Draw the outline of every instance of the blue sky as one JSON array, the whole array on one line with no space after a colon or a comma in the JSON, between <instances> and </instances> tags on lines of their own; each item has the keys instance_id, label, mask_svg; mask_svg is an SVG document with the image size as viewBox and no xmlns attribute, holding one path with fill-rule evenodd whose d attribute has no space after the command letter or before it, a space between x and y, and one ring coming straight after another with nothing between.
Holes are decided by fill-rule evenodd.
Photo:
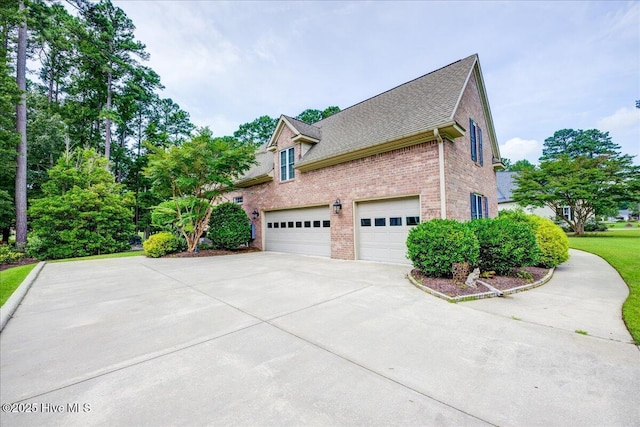
<instances>
[{"instance_id":1,"label":"blue sky","mask_svg":"<svg viewBox=\"0 0 640 427\"><path fill-rule=\"evenodd\" d=\"M231 134L239 125L263 115L297 114L307 108L323 109L331 104L344 108L472 54L479 55L502 156L512 160L527 159L535 163L541 154L543 140L562 128L607 130L625 153L638 156L635 161L640 164L640 109L635 109L635 100L640 98L640 2L466 2L301 2L262 2L166 1L113 1L135 22L137 38L147 45L151 58L147 64L160 74L165 88L162 96L171 98L187 110L196 126L209 126L217 136Z\"/></svg>"}]
</instances>

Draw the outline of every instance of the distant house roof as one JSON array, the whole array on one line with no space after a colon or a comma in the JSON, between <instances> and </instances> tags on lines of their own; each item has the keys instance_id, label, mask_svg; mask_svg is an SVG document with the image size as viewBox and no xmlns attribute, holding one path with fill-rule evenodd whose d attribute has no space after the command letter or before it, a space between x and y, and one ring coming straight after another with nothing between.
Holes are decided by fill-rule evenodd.
<instances>
[{"instance_id":1,"label":"distant house roof","mask_svg":"<svg viewBox=\"0 0 640 427\"><path fill-rule=\"evenodd\" d=\"M498 203L505 203L513 201L513 192L517 187L514 181L514 176L517 175L517 172L502 171L498 171L496 174L497 185L498 199Z\"/></svg>"},{"instance_id":2,"label":"distant house roof","mask_svg":"<svg viewBox=\"0 0 640 427\"><path fill-rule=\"evenodd\" d=\"M499 150L477 55L474 54L352 106L311 125L288 116L282 115L267 146L267 150L275 150L278 138L285 125L293 131L293 142L305 142L312 145L295 165L296 170L306 171L398 148L433 139L438 135L452 140L463 135L467 129L455 121L455 115L469 79L475 73L478 88L487 123L487 135L495 156L499 160Z\"/></svg>"}]
</instances>

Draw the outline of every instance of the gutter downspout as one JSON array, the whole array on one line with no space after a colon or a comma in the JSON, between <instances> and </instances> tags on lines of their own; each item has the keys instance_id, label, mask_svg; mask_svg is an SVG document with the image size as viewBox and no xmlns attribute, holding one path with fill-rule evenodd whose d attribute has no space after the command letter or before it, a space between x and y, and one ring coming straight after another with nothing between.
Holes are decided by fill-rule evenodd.
<instances>
[{"instance_id":1,"label":"gutter downspout","mask_svg":"<svg viewBox=\"0 0 640 427\"><path fill-rule=\"evenodd\" d=\"M447 219L446 204L446 194L445 177L444 154L444 141L442 137L439 132L438 128L435 128L433 132L438 142L439 168L440 194L440 201L441 219Z\"/></svg>"}]
</instances>

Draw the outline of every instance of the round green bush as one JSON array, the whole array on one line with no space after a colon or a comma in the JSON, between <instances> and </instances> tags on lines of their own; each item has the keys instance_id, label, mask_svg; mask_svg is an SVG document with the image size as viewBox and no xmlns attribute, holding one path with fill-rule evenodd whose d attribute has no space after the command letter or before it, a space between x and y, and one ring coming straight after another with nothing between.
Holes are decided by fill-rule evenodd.
<instances>
[{"instance_id":1,"label":"round green bush","mask_svg":"<svg viewBox=\"0 0 640 427\"><path fill-rule=\"evenodd\" d=\"M143 248L146 256L154 258L160 257L167 254L177 252L180 247L180 240L173 234L169 232L160 232L149 237L143 244Z\"/></svg>"},{"instance_id":2,"label":"round green bush","mask_svg":"<svg viewBox=\"0 0 640 427\"><path fill-rule=\"evenodd\" d=\"M499 274L510 274L514 268L537 265L539 257L539 251L533 227L530 223L507 217L502 216L494 219L478 219L470 222L470 226L474 231L480 245L479 268L483 271L495 271Z\"/></svg>"},{"instance_id":3,"label":"round green bush","mask_svg":"<svg viewBox=\"0 0 640 427\"><path fill-rule=\"evenodd\" d=\"M479 248L479 243L474 233L469 227L467 223L461 223L454 220L435 219L420 224L410 230L407 239L408 257L412 262L414 267L422 271L425 275L433 277L452 277L452 268L454 263L468 263L473 266L478 262Z\"/></svg>"},{"instance_id":4,"label":"round green bush","mask_svg":"<svg viewBox=\"0 0 640 427\"><path fill-rule=\"evenodd\" d=\"M248 243L251 237L250 221L247 215L239 204L228 202L213 207L209 222L209 229L206 236L212 241L213 247L217 249L230 250L236 250L241 245Z\"/></svg>"},{"instance_id":5,"label":"round green bush","mask_svg":"<svg viewBox=\"0 0 640 427\"><path fill-rule=\"evenodd\" d=\"M536 240L540 251L540 256L538 265L548 268L554 267L568 260L569 256L568 250L569 244L567 236L565 232L551 220L534 215L530 215L528 219L535 225Z\"/></svg>"},{"instance_id":6,"label":"round green bush","mask_svg":"<svg viewBox=\"0 0 640 427\"><path fill-rule=\"evenodd\" d=\"M520 210L506 210L500 212L500 217L508 217L515 220L531 224L535 233L537 246L540 252L538 266L549 268L554 267L568 260L569 256L568 250L569 244L567 236L563 229L552 221L552 220L531 214L527 214Z\"/></svg>"}]
</instances>

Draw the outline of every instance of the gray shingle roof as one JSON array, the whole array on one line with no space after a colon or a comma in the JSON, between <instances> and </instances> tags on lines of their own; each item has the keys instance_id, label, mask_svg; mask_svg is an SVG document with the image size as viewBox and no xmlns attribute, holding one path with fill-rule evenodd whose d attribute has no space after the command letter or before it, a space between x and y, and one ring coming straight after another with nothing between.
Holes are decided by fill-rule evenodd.
<instances>
[{"instance_id":1,"label":"gray shingle roof","mask_svg":"<svg viewBox=\"0 0 640 427\"><path fill-rule=\"evenodd\" d=\"M285 115L282 116L287 119L299 134L310 137L314 139L321 140L321 132L320 128L302 121Z\"/></svg>"},{"instance_id":2,"label":"gray shingle roof","mask_svg":"<svg viewBox=\"0 0 640 427\"><path fill-rule=\"evenodd\" d=\"M321 141L313 146L299 164L311 163L373 146L420 132L431 130L438 126L451 123L460 97L477 58L475 54L470 56L371 98L313 124L321 130Z\"/></svg>"},{"instance_id":3,"label":"gray shingle roof","mask_svg":"<svg viewBox=\"0 0 640 427\"><path fill-rule=\"evenodd\" d=\"M512 193L517 187L514 181L514 176L517 175L517 172L502 171L498 171L496 174L497 185L498 199L498 203L502 203L509 202L513 201L513 197Z\"/></svg>"},{"instance_id":4,"label":"gray shingle roof","mask_svg":"<svg viewBox=\"0 0 640 427\"><path fill-rule=\"evenodd\" d=\"M274 168L274 157L272 152L266 151L265 146L261 146L256 153L256 158L257 164L255 165L240 178L237 185L242 185L242 183L250 182L250 181L262 178L266 178Z\"/></svg>"},{"instance_id":5,"label":"gray shingle roof","mask_svg":"<svg viewBox=\"0 0 640 427\"><path fill-rule=\"evenodd\" d=\"M311 164L373 147L405 137L433 130L434 128L452 124L457 107L467 82L478 60L478 56L474 54L359 103L311 125L291 117L282 115L281 120L286 120L296 133L319 141L310 148L301 161L296 163L296 167ZM240 179L240 184L250 185L267 180L274 166L273 153L268 151L260 151L257 156L258 164Z\"/></svg>"}]
</instances>

